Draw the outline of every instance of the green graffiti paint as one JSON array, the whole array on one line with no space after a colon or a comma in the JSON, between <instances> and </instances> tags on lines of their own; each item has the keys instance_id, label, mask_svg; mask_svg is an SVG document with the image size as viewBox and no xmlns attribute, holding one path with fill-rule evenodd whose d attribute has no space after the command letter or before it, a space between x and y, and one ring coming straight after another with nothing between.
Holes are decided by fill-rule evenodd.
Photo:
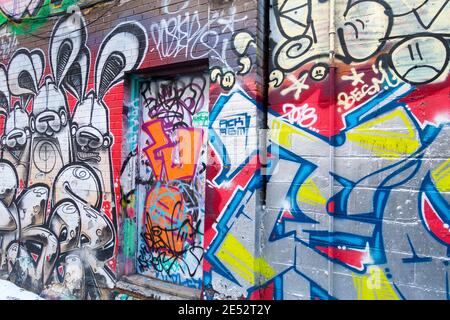
<instances>
[{"instance_id":1,"label":"green graffiti paint","mask_svg":"<svg viewBox=\"0 0 450 320\"><path fill-rule=\"evenodd\" d=\"M136 250L136 223L132 219L126 218L124 222L124 230L123 247L124 255L129 258L133 258Z\"/></svg>"},{"instance_id":2,"label":"green graffiti paint","mask_svg":"<svg viewBox=\"0 0 450 320\"><path fill-rule=\"evenodd\" d=\"M9 20L7 16L2 12L0 10L0 26L7 25L11 32L14 32L16 35L27 34L34 32L43 26L47 21L50 16L61 13L65 12L69 6L76 4L84 1L76 0L63 0L58 4L52 3L52 0L45 0L40 7L32 16L28 15L24 17L19 21L15 21Z\"/></svg>"}]
</instances>

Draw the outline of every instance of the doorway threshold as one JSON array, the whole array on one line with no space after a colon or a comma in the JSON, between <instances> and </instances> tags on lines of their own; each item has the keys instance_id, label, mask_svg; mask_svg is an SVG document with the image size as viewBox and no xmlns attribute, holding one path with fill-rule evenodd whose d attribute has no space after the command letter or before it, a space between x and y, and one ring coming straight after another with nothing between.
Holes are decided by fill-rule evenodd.
<instances>
[{"instance_id":1,"label":"doorway threshold","mask_svg":"<svg viewBox=\"0 0 450 320\"><path fill-rule=\"evenodd\" d=\"M116 284L114 291L131 296L136 299L143 300L200 300L201 296L201 290L186 287L170 283L156 279L137 274L132 274L134 275L123 276Z\"/></svg>"}]
</instances>

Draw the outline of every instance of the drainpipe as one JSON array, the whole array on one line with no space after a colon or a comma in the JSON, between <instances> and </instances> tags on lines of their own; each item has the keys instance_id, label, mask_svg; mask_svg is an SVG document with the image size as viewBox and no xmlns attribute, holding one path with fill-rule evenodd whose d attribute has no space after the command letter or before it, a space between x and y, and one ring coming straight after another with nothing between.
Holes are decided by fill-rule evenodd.
<instances>
[{"instance_id":1,"label":"drainpipe","mask_svg":"<svg viewBox=\"0 0 450 320\"><path fill-rule=\"evenodd\" d=\"M269 128L268 118L268 114L270 106L269 93L270 88L269 84L270 62L271 57L270 38L270 15L271 5L270 0L265 0L258 2L261 7L258 7L258 17L262 12L263 26L262 31L259 31L262 39L258 39L257 42L261 41L262 47L260 51L262 58L262 89L261 87L262 93L261 99L262 107L260 112L261 116L259 128L262 129L262 134L260 129L259 131L258 138L258 148L259 155L263 157L262 162L263 165L267 165L268 132ZM261 168L261 172L262 186L259 194L260 196L260 202L259 207L262 211L256 215L256 225L258 226L255 244L257 247L256 256L260 257L264 257L264 250L262 238L265 231L264 221L264 217L267 212L267 175L266 169ZM254 276L258 284L262 284L262 276L259 274Z\"/></svg>"},{"instance_id":2,"label":"drainpipe","mask_svg":"<svg viewBox=\"0 0 450 320\"><path fill-rule=\"evenodd\" d=\"M335 38L336 34L335 15L336 14L335 7L335 0L330 0L329 5L329 83L329 117L330 121L329 126L331 132L334 132L335 124L335 117L336 95L335 91L336 83L336 74L337 68L335 65ZM333 282L333 265L330 261L328 265L329 278L329 292L332 296L334 289ZM329 153L329 168L330 172L334 172L334 147L330 144ZM334 182L330 175L329 192L330 196L333 195ZM334 232L334 218L330 217L329 232Z\"/></svg>"}]
</instances>

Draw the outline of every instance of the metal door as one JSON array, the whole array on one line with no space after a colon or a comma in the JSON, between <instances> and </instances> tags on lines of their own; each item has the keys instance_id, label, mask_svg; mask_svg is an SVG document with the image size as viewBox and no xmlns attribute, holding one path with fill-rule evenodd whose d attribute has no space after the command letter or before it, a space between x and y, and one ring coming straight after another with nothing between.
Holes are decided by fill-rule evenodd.
<instances>
[{"instance_id":1,"label":"metal door","mask_svg":"<svg viewBox=\"0 0 450 320\"><path fill-rule=\"evenodd\" d=\"M207 73L198 73L166 77L151 78L140 83L140 105L142 112L139 139L138 215L138 249L136 257L136 266L138 273L165 281L200 289L202 284L203 238L205 205L206 151L208 120L209 88L209 77Z\"/></svg>"}]
</instances>

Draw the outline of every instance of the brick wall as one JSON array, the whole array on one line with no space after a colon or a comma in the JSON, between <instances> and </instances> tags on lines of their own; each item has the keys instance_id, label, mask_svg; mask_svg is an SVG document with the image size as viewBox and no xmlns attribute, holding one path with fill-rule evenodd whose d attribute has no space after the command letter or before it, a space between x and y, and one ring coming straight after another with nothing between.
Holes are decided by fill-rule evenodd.
<instances>
[{"instance_id":1,"label":"brick wall","mask_svg":"<svg viewBox=\"0 0 450 320\"><path fill-rule=\"evenodd\" d=\"M448 87L449 27L443 18L449 9L447 2L434 0L419 7L394 1L361 1L353 4L342 1L269 1L137 0L37 2L12 0L0 3L0 103L2 144L0 195L0 263L10 280L47 298L107 299L120 276L138 273L201 290L203 299L448 299L449 189L448 159L449 105Z\"/></svg>"}]
</instances>

